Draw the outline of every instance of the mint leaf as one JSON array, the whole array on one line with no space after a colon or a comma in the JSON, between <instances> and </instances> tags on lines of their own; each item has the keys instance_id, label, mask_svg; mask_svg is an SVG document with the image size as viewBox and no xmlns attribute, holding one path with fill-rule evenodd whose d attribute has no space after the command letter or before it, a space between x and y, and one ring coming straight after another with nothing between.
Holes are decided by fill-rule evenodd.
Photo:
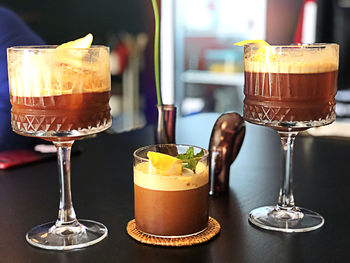
<instances>
[{"instance_id":1,"label":"mint leaf","mask_svg":"<svg viewBox=\"0 0 350 263\"><path fill-rule=\"evenodd\" d=\"M202 150L198 153L195 156L194 152L194 148L190 146L186 152L187 153L177 155L176 158L182 160L185 165L183 166L186 168L188 168L194 171L198 162L204 155L204 151Z\"/></svg>"},{"instance_id":2,"label":"mint leaf","mask_svg":"<svg viewBox=\"0 0 350 263\"><path fill-rule=\"evenodd\" d=\"M203 149L193 157L198 158L200 158L204 156L204 152ZM193 148L193 147L192 146L192 148Z\"/></svg>"}]
</instances>

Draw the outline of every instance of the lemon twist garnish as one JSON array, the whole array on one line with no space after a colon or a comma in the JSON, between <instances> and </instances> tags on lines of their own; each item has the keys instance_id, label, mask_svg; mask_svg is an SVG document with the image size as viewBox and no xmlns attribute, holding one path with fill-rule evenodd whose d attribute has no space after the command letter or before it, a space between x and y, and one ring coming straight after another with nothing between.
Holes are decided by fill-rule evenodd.
<instances>
[{"instance_id":1,"label":"lemon twist garnish","mask_svg":"<svg viewBox=\"0 0 350 263\"><path fill-rule=\"evenodd\" d=\"M155 167L160 174L163 175L167 176L172 175L181 175L182 173L182 161L179 159L175 157L166 154L155 152L150 151L146 154L153 167Z\"/></svg>"},{"instance_id":2,"label":"lemon twist garnish","mask_svg":"<svg viewBox=\"0 0 350 263\"><path fill-rule=\"evenodd\" d=\"M246 40L234 43L234 45L241 46L243 46L247 44L253 44L259 47L260 46L269 46L269 45L266 41L262 40L258 39L260 40Z\"/></svg>"},{"instance_id":3,"label":"lemon twist garnish","mask_svg":"<svg viewBox=\"0 0 350 263\"><path fill-rule=\"evenodd\" d=\"M85 37L77 39L78 40L70 41L61 45L57 47L57 49L66 48L90 48L91 45L93 40L93 35L90 33L85 36Z\"/></svg>"},{"instance_id":4,"label":"lemon twist garnish","mask_svg":"<svg viewBox=\"0 0 350 263\"><path fill-rule=\"evenodd\" d=\"M258 49L252 57L253 62L254 61L258 61L262 62L275 60L276 59L276 55L271 53L271 50L266 48L271 45L270 44L263 40L259 40L246 40L235 43L234 45L241 46L248 45L246 44L251 44L255 45Z\"/></svg>"},{"instance_id":5,"label":"lemon twist garnish","mask_svg":"<svg viewBox=\"0 0 350 263\"><path fill-rule=\"evenodd\" d=\"M56 57L58 61L58 62L70 65L77 68L81 67L83 58L87 54L87 50L80 50L78 49L83 49L90 48L93 40L93 35L90 33L85 36L85 37L72 41L70 41L61 45L56 48Z\"/></svg>"}]
</instances>

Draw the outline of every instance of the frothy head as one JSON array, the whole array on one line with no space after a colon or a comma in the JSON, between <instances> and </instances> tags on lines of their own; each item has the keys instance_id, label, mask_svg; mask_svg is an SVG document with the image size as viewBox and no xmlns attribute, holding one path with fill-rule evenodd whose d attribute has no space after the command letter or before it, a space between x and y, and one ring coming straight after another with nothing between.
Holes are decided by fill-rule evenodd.
<instances>
[{"instance_id":1,"label":"frothy head","mask_svg":"<svg viewBox=\"0 0 350 263\"><path fill-rule=\"evenodd\" d=\"M31 46L26 47L14 47L8 49L8 72L10 92L11 96L30 97L55 96L67 94L76 94L90 92L101 92L110 90L110 72L109 51L107 47L101 46L93 46L87 49L77 48L69 48L62 50L57 50L55 46Z\"/></svg>"},{"instance_id":2,"label":"frothy head","mask_svg":"<svg viewBox=\"0 0 350 263\"><path fill-rule=\"evenodd\" d=\"M245 45L244 55L245 71L251 72L287 73L298 74L319 73L333 71L337 71L339 62L339 46L336 44L321 44L299 45L273 46L264 46L258 47L252 44Z\"/></svg>"},{"instance_id":3,"label":"frothy head","mask_svg":"<svg viewBox=\"0 0 350 263\"><path fill-rule=\"evenodd\" d=\"M157 144L140 148L134 152L134 183L141 187L153 190L166 191L177 191L194 189L208 184L209 178L208 158L209 152L202 148L190 145L172 144ZM180 168L178 170L178 162L179 160Z\"/></svg>"},{"instance_id":4,"label":"frothy head","mask_svg":"<svg viewBox=\"0 0 350 263\"><path fill-rule=\"evenodd\" d=\"M134 170L134 183L139 186L147 189L163 191L180 191L193 189L198 188L207 184L209 180L209 168L205 163L199 162L196 167L195 172L189 169L184 168L181 175L172 175L166 176L162 175L148 162L142 162L135 165Z\"/></svg>"}]
</instances>

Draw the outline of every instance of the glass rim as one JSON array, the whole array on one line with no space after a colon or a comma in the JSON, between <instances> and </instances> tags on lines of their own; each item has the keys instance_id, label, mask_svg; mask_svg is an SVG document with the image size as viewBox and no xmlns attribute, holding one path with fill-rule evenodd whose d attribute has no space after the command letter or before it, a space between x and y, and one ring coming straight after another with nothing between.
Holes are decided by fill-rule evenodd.
<instances>
[{"instance_id":1,"label":"glass rim","mask_svg":"<svg viewBox=\"0 0 350 263\"><path fill-rule=\"evenodd\" d=\"M55 50L56 48L60 46L61 45L26 45L22 46L16 46L8 47L7 50L10 51L33 51ZM70 50L85 50L104 49L109 49L109 47L104 45L92 45L88 48L75 48L71 47L65 48L63 49Z\"/></svg>"},{"instance_id":2,"label":"glass rim","mask_svg":"<svg viewBox=\"0 0 350 263\"><path fill-rule=\"evenodd\" d=\"M301 44L297 44L293 43L291 44L273 45L267 45L263 47L270 48L306 48L304 49L313 48L320 48L334 46L339 46L339 44L335 43L323 43ZM245 44L244 46L257 46L253 43L247 43L249 44Z\"/></svg>"},{"instance_id":3,"label":"glass rim","mask_svg":"<svg viewBox=\"0 0 350 263\"><path fill-rule=\"evenodd\" d=\"M143 146L143 147L136 149L133 153L133 157L143 161L149 161L149 159L148 158L144 158L137 155L138 153L139 152L148 148L154 147L157 146L178 146L189 147L193 147L198 149L203 150L204 154L202 158L199 160L202 160L209 157L209 151L201 147L193 145L185 144L153 144L151 145Z\"/></svg>"}]
</instances>

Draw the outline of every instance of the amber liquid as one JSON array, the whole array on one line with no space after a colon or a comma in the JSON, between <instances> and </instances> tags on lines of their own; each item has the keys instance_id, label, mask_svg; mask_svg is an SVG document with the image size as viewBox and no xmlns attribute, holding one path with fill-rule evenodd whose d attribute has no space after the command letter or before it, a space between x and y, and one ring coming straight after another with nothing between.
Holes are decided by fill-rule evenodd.
<instances>
[{"instance_id":1,"label":"amber liquid","mask_svg":"<svg viewBox=\"0 0 350 263\"><path fill-rule=\"evenodd\" d=\"M92 92L77 94L70 94L55 96L33 97L27 97L11 96L12 109L11 112L11 119L13 130L18 133L29 136L50 137L44 134L51 134L56 133L58 135L73 131L80 131L86 129L102 128L110 123L111 119L109 103L110 91L104 92Z\"/></svg>"},{"instance_id":2,"label":"amber liquid","mask_svg":"<svg viewBox=\"0 0 350 263\"><path fill-rule=\"evenodd\" d=\"M161 236L176 236L187 235L199 232L207 228L208 222L208 194L209 188L208 184L198 188L194 189L179 191L163 191L147 189L134 184L135 198L135 217L137 228L146 233Z\"/></svg>"},{"instance_id":3,"label":"amber liquid","mask_svg":"<svg viewBox=\"0 0 350 263\"><path fill-rule=\"evenodd\" d=\"M315 122L325 122L324 124L334 121L335 117L335 110L334 112L335 101L334 97L337 90L337 75L338 71L333 71L329 72L301 74L283 73L267 73L245 72L245 81L244 92L245 96L244 105L244 118L248 121L258 124L276 126L293 125L299 122L306 126L318 126L312 124Z\"/></svg>"}]
</instances>

